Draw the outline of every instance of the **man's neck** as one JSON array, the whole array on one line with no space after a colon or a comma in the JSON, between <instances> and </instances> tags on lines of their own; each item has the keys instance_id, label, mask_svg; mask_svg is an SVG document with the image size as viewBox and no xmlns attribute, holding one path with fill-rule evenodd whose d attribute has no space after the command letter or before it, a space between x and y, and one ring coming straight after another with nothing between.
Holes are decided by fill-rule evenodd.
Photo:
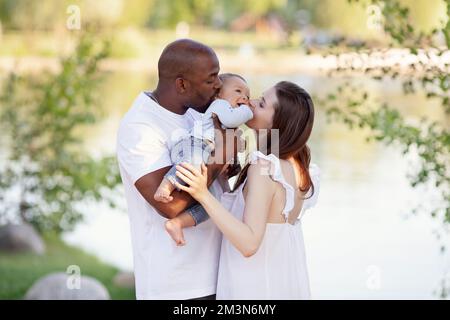
<instances>
[{"instance_id":1,"label":"man's neck","mask_svg":"<svg viewBox=\"0 0 450 320\"><path fill-rule=\"evenodd\" d=\"M172 112L177 114L182 115L186 112L187 108L182 104L178 102L174 101L173 96L175 95L171 94L168 90L161 90L161 88L156 88L151 94L159 105L160 105L164 108Z\"/></svg>"}]
</instances>

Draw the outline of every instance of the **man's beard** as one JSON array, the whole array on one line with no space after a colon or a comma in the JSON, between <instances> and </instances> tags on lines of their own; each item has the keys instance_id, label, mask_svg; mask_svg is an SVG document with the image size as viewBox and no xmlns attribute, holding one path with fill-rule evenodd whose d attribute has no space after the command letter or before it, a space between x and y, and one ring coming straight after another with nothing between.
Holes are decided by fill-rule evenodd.
<instances>
[{"instance_id":1,"label":"man's beard","mask_svg":"<svg viewBox=\"0 0 450 320\"><path fill-rule=\"evenodd\" d=\"M186 110L187 112L187 109L191 108L197 111L197 112L204 113L207 109L209 107L210 103L207 104L203 106L194 105L190 104L185 105Z\"/></svg>"},{"instance_id":2,"label":"man's beard","mask_svg":"<svg viewBox=\"0 0 450 320\"><path fill-rule=\"evenodd\" d=\"M219 88L210 99L210 100L207 105L208 107L216 98L217 100L220 91Z\"/></svg>"},{"instance_id":3,"label":"man's beard","mask_svg":"<svg viewBox=\"0 0 450 320\"><path fill-rule=\"evenodd\" d=\"M203 113L206 111L211 104L217 97L220 90L217 90L216 93L214 93L206 104L202 106L196 106L191 104L185 105L185 109L192 108L197 111Z\"/></svg>"},{"instance_id":4,"label":"man's beard","mask_svg":"<svg viewBox=\"0 0 450 320\"><path fill-rule=\"evenodd\" d=\"M209 107L214 100L216 99L217 95L215 95L217 94L213 95L210 99L204 106L198 108L202 110L201 112L205 112Z\"/></svg>"},{"instance_id":5,"label":"man's beard","mask_svg":"<svg viewBox=\"0 0 450 320\"><path fill-rule=\"evenodd\" d=\"M212 102L216 99L217 95L215 93L215 95L211 97L207 104L208 108Z\"/></svg>"}]
</instances>

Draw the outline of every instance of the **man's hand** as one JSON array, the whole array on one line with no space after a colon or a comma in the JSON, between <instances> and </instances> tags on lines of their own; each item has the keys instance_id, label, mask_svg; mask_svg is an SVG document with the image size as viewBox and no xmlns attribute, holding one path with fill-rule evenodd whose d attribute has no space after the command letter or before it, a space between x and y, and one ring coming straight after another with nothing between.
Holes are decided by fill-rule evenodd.
<instances>
[{"instance_id":1,"label":"man's hand","mask_svg":"<svg viewBox=\"0 0 450 320\"><path fill-rule=\"evenodd\" d=\"M173 200L168 203L159 202L154 199L154 195L165 175L170 169L170 167L165 167L145 175L136 181L135 186L140 193L150 205L156 209L161 216L169 219L173 218L195 203L195 201L188 193L175 190L172 193Z\"/></svg>"}]
</instances>

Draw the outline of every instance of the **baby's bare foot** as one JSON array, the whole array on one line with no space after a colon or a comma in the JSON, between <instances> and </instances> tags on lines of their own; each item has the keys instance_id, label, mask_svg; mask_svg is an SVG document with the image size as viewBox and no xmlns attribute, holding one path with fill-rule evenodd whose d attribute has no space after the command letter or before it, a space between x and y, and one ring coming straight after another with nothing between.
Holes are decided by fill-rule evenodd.
<instances>
[{"instance_id":1,"label":"baby's bare foot","mask_svg":"<svg viewBox=\"0 0 450 320\"><path fill-rule=\"evenodd\" d=\"M175 242L176 242L177 246L184 246L186 243L184 239L184 236L183 229L180 222L175 218L171 220L168 220L165 224L165 226L166 230Z\"/></svg>"},{"instance_id":2,"label":"baby's bare foot","mask_svg":"<svg viewBox=\"0 0 450 320\"><path fill-rule=\"evenodd\" d=\"M174 189L173 185L168 180L164 179L156 191L154 197L155 200L161 202L166 203L170 202L174 199L171 195L171 194Z\"/></svg>"}]
</instances>

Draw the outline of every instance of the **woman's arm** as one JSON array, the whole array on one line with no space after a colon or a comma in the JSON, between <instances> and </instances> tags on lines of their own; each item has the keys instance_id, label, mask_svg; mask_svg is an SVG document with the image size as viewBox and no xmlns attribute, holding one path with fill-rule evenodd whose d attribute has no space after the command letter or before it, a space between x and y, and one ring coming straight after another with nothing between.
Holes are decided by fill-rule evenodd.
<instances>
[{"instance_id":1,"label":"woman's arm","mask_svg":"<svg viewBox=\"0 0 450 320\"><path fill-rule=\"evenodd\" d=\"M244 221L240 221L224 208L220 202L210 193L206 187L206 167L202 165L202 171L201 173L188 164L176 167L178 170L177 175L189 185L189 187L178 185L183 190L191 194L204 208L208 213L211 218L224 235L246 258L256 253L263 239L270 207L275 190L273 181L269 176L264 174L264 169L265 165L258 161L258 163L251 165L248 172L246 204L244 212Z\"/></svg>"}]
</instances>

